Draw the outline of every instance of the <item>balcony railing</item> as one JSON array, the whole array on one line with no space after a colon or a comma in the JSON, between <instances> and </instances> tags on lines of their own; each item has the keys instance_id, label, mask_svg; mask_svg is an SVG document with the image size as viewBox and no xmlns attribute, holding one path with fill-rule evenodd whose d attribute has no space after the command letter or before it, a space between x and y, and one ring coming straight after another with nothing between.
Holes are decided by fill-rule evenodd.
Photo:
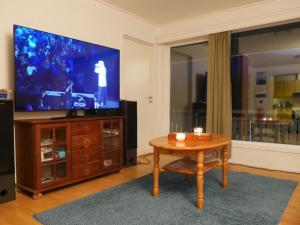
<instances>
[{"instance_id":1,"label":"balcony railing","mask_svg":"<svg viewBox=\"0 0 300 225\"><path fill-rule=\"evenodd\" d=\"M170 118L171 119L170 126L170 131L173 132L179 131L188 132L193 132L193 128L196 127L202 127L204 132L206 131L206 119L205 112L196 112L189 110L180 110L176 111L174 109L171 113Z\"/></svg>"},{"instance_id":2,"label":"balcony railing","mask_svg":"<svg viewBox=\"0 0 300 225\"><path fill-rule=\"evenodd\" d=\"M243 117L233 117L232 122L232 139L235 140L251 141L260 142L276 143L285 144L300 145L300 120L271 120L263 119L259 120L251 115L248 115Z\"/></svg>"},{"instance_id":3,"label":"balcony railing","mask_svg":"<svg viewBox=\"0 0 300 225\"><path fill-rule=\"evenodd\" d=\"M254 114L238 114L238 116L233 116L232 121L232 140L250 141L259 142L275 143L296 145L300 145L300 120L277 120L257 119ZM206 117L203 112L197 113L190 111L181 112L171 113L171 124L170 128L171 132L177 131L192 132L194 126L203 127L205 133Z\"/></svg>"}]
</instances>

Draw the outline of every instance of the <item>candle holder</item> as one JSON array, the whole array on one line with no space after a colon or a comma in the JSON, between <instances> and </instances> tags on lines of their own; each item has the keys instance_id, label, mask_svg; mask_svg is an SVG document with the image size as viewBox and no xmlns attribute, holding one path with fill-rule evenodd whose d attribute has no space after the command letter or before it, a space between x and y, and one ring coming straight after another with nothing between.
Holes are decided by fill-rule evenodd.
<instances>
[{"instance_id":1,"label":"candle holder","mask_svg":"<svg viewBox=\"0 0 300 225\"><path fill-rule=\"evenodd\" d=\"M210 133L201 133L198 135L197 135L193 133L179 133L173 132L168 134L168 140L171 141L181 142L186 141L210 141L212 138L212 134Z\"/></svg>"},{"instance_id":2,"label":"candle holder","mask_svg":"<svg viewBox=\"0 0 300 225\"><path fill-rule=\"evenodd\" d=\"M186 137L185 133L176 133L176 140L179 141L184 141Z\"/></svg>"},{"instance_id":3,"label":"candle holder","mask_svg":"<svg viewBox=\"0 0 300 225\"><path fill-rule=\"evenodd\" d=\"M195 135L201 135L203 132L203 128L201 127L195 127L193 130Z\"/></svg>"}]
</instances>

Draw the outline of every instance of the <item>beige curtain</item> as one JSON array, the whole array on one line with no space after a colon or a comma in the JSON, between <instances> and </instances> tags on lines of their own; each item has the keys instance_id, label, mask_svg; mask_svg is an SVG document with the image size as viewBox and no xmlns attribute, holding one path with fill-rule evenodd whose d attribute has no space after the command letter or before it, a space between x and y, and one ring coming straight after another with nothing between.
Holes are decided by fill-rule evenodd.
<instances>
[{"instance_id":1,"label":"beige curtain","mask_svg":"<svg viewBox=\"0 0 300 225\"><path fill-rule=\"evenodd\" d=\"M232 109L231 86L230 63L231 39L230 32L223 32L221 33L213 34L209 35L209 39L208 68L208 80L207 103L207 120L206 122L207 132L218 134L222 134L231 137L232 133Z\"/></svg>"}]
</instances>

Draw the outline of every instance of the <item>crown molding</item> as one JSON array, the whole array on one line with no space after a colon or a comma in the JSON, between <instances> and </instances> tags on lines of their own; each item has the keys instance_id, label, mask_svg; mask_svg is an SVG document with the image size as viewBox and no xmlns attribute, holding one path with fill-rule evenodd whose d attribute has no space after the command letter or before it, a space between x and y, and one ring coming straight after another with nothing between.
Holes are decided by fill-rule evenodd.
<instances>
[{"instance_id":1,"label":"crown molding","mask_svg":"<svg viewBox=\"0 0 300 225\"><path fill-rule=\"evenodd\" d=\"M101 4L118 11L122 13L127 15L128 16L134 17L134 18L144 22L145 23L147 23L153 26L155 26L159 25L150 20L148 20L145 18L131 12L122 8L116 6L105 1L101 0L92 0L95 2L99 4Z\"/></svg>"},{"instance_id":2,"label":"crown molding","mask_svg":"<svg viewBox=\"0 0 300 225\"><path fill-rule=\"evenodd\" d=\"M157 29L156 37L157 43L163 44L188 39L205 36L214 33L226 31L230 31L269 24L296 19L300 19L300 1L296 0L288 0L284 1L280 0L267 0L265 1L257 2L233 8L215 12L188 19L183 20L168 24L159 26Z\"/></svg>"}]
</instances>

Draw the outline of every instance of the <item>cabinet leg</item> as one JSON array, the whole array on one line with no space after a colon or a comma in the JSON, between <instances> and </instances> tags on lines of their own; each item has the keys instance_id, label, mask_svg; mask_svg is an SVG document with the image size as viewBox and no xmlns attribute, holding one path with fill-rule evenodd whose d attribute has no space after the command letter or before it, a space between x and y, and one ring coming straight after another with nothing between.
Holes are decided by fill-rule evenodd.
<instances>
[{"instance_id":1,"label":"cabinet leg","mask_svg":"<svg viewBox=\"0 0 300 225\"><path fill-rule=\"evenodd\" d=\"M32 197L34 200L38 200L42 198L43 194L41 193L36 193L38 194L33 194Z\"/></svg>"},{"instance_id":2,"label":"cabinet leg","mask_svg":"<svg viewBox=\"0 0 300 225\"><path fill-rule=\"evenodd\" d=\"M16 191L19 193L23 193L24 192L23 189L19 188L21 187L16 187Z\"/></svg>"},{"instance_id":3,"label":"cabinet leg","mask_svg":"<svg viewBox=\"0 0 300 225\"><path fill-rule=\"evenodd\" d=\"M119 170L118 173L120 173L120 174L125 172L125 169L123 168Z\"/></svg>"}]
</instances>

